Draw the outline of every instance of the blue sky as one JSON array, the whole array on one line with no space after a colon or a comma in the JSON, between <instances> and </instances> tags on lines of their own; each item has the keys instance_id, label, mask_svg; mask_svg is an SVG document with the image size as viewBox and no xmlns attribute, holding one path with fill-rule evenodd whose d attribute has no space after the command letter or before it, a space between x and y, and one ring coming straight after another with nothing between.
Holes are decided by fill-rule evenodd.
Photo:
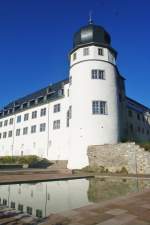
<instances>
[{"instance_id":1,"label":"blue sky","mask_svg":"<svg viewBox=\"0 0 150 225\"><path fill-rule=\"evenodd\" d=\"M68 76L69 67L68 54L72 47L72 42L73 34L82 26L87 24L89 11L92 10L94 23L104 26L111 35L112 39L112 45L118 52L118 58L117 62L120 72L126 79L126 91L128 96L150 107L150 21L150 0L70 0L0 0L0 107L15 99L23 96L38 89L63 79Z\"/></svg>"}]
</instances>

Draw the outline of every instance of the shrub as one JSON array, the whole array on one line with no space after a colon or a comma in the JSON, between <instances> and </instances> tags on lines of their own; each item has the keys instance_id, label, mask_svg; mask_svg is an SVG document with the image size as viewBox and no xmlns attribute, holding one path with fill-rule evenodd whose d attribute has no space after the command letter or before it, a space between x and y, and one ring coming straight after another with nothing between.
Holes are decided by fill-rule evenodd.
<instances>
[{"instance_id":1,"label":"shrub","mask_svg":"<svg viewBox=\"0 0 150 225\"><path fill-rule=\"evenodd\" d=\"M128 174L128 170L124 167L122 167L120 171L120 173L127 174Z\"/></svg>"},{"instance_id":2,"label":"shrub","mask_svg":"<svg viewBox=\"0 0 150 225\"><path fill-rule=\"evenodd\" d=\"M87 166L83 168L82 167L82 171L92 173L107 173L110 171L108 169L103 166Z\"/></svg>"},{"instance_id":3,"label":"shrub","mask_svg":"<svg viewBox=\"0 0 150 225\"><path fill-rule=\"evenodd\" d=\"M9 165L16 164L28 164L30 168L46 168L52 164L49 160L41 158L35 155L29 155L25 156L8 156L0 157L0 164L11 164Z\"/></svg>"},{"instance_id":4,"label":"shrub","mask_svg":"<svg viewBox=\"0 0 150 225\"><path fill-rule=\"evenodd\" d=\"M145 149L145 151L150 151L150 142L141 142L143 143L138 143L140 146L141 147Z\"/></svg>"},{"instance_id":5,"label":"shrub","mask_svg":"<svg viewBox=\"0 0 150 225\"><path fill-rule=\"evenodd\" d=\"M127 174L128 174L128 170L124 167L123 166L120 170L116 170L116 173Z\"/></svg>"},{"instance_id":6,"label":"shrub","mask_svg":"<svg viewBox=\"0 0 150 225\"><path fill-rule=\"evenodd\" d=\"M37 161L33 161L32 163L30 163L29 167L32 168L46 168L51 165L55 163L50 162L48 159L44 158Z\"/></svg>"}]
</instances>

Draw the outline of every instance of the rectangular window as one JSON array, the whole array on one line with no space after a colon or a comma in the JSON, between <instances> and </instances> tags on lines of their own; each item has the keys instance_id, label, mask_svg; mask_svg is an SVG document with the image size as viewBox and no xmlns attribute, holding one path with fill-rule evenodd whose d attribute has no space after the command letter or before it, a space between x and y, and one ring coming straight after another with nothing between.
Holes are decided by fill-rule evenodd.
<instances>
[{"instance_id":1,"label":"rectangular window","mask_svg":"<svg viewBox=\"0 0 150 225\"><path fill-rule=\"evenodd\" d=\"M10 118L9 123L11 126L13 123L13 118Z\"/></svg>"},{"instance_id":2,"label":"rectangular window","mask_svg":"<svg viewBox=\"0 0 150 225\"><path fill-rule=\"evenodd\" d=\"M60 104L56 104L55 106L54 104L54 113L60 112Z\"/></svg>"},{"instance_id":3,"label":"rectangular window","mask_svg":"<svg viewBox=\"0 0 150 225\"><path fill-rule=\"evenodd\" d=\"M70 115L69 111L68 109L66 116L66 126L69 127L69 123L70 117L69 119Z\"/></svg>"},{"instance_id":4,"label":"rectangular window","mask_svg":"<svg viewBox=\"0 0 150 225\"><path fill-rule=\"evenodd\" d=\"M84 48L83 51L83 56L85 56L89 55L89 48Z\"/></svg>"},{"instance_id":5,"label":"rectangular window","mask_svg":"<svg viewBox=\"0 0 150 225\"><path fill-rule=\"evenodd\" d=\"M69 106L69 119L73 118L72 117L72 106Z\"/></svg>"},{"instance_id":6,"label":"rectangular window","mask_svg":"<svg viewBox=\"0 0 150 225\"><path fill-rule=\"evenodd\" d=\"M137 113L137 119L140 120L141 118L139 113Z\"/></svg>"},{"instance_id":7,"label":"rectangular window","mask_svg":"<svg viewBox=\"0 0 150 225\"><path fill-rule=\"evenodd\" d=\"M94 69L91 71L91 78L94 79L100 79L105 80L105 74L104 70L100 70Z\"/></svg>"},{"instance_id":8,"label":"rectangular window","mask_svg":"<svg viewBox=\"0 0 150 225\"><path fill-rule=\"evenodd\" d=\"M32 114L32 119L37 118L37 111L33 111Z\"/></svg>"},{"instance_id":9,"label":"rectangular window","mask_svg":"<svg viewBox=\"0 0 150 225\"><path fill-rule=\"evenodd\" d=\"M107 103L106 101L93 101L92 104L92 113L95 114L107 115L108 114Z\"/></svg>"},{"instance_id":10,"label":"rectangular window","mask_svg":"<svg viewBox=\"0 0 150 225\"><path fill-rule=\"evenodd\" d=\"M24 127L23 130L23 135L27 135L28 133L28 127Z\"/></svg>"},{"instance_id":11,"label":"rectangular window","mask_svg":"<svg viewBox=\"0 0 150 225\"><path fill-rule=\"evenodd\" d=\"M29 114L27 113L25 114L24 115L24 121L27 121L29 118Z\"/></svg>"},{"instance_id":12,"label":"rectangular window","mask_svg":"<svg viewBox=\"0 0 150 225\"><path fill-rule=\"evenodd\" d=\"M3 132L3 138L6 138L7 136L7 132Z\"/></svg>"},{"instance_id":13,"label":"rectangular window","mask_svg":"<svg viewBox=\"0 0 150 225\"><path fill-rule=\"evenodd\" d=\"M41 117L46 115L46 108L42 108L41 111L40 115Z\"/></svg>"},{"instance_id":14,"label":"rectangular window","mask_svg":"<svg viewBox=\"0 0 150 225\"><path fill-rule=\"evenodd\" d=\"M0 132L0 140L2 138L2 134Z\"/></svg>"},{"instance_id":15,"label":"rectangular window","mask_svg":"<svg viewBox=\"0 0 150 225\"><path fill-rule=\"evenodd\" d=\"M69 84L72 85L72 76L70 76L69 79Z\"/></svg>"},{"instance_id":16,"label":"rectangular window","mask_svg":"<svg viewBox=\"0 0 150 225\"><path fill-rule=\"evenodd\" d=\"M103 50L102 48L98 48L98 55L104 56L102 55L104 55Z\"/></svg>"},{"instance_id":17,"label":"rectangular window","mask_svg":"<svg viewBox=\"0 0 150 225\"><path fill-rule=\"evenodd\" d=\"M132 111L130 110L128 110L128 116L131 117L132 117Z\"/></svg>"},{"instance_id":18,"label":"rectangular window","mask_svg":"<svg viewBox=\"0 0 150 225\"><path fill-rule=\"evenodd\" d=\"M44 132L46 129L46 123L42 123L41 125L40 123L40 132Z\"/></svg>"},{"instance_id":19,"label":"rectangular window","mask_svg":"<svg viewBox=\"0 0 150 225\"><path fill-rule=\"evenodd\" d=\"M15 209L15 202L11 202L11 208Z\"/></svg>"},{"instance_id":20,"label":"rectangular window","mask_svg":"<svg viewBox=\"0 0 150 225\"><path fill-rule=\"evenodd\" d=\"M9 131L8 133L8 137L12 137L12 131Z\"/></svg>"},{"instance_id":21,"label":"rectangular window","mask_svg":"<svg viewBox=\"0 0 150 225\"><path fill-rule=\"evenodd\" d=\"M8 120L5 120L4 122L4 126L7 126L8 124Z\"/></svg>"},{"instance_id":22,"label":"rectangular window","mask_svg":"<svg viewBox=\"0 0 150 225\"><path fill-rule=\"evenodd\" d=\"M20 136L20 129L16 129L16 136Z\"/></svg>"},{"instance_id":23,"label":"rectangular window","mask_svg":"<svg viewBox=\"0 0 150 225\"><path fill-rule=\"evenodd\" d=\"M64 89L59 89L58 92L58 96L63 96L64 94Z\"/></svg>"},{"instance_id":24,"label":"rectangular window","mask_svg":"<svg viewBox=\"0 0 150 225\"><path fill-rule=\"evenodd\" d=\"M27 213L31 215L32 215L32 208L31 207L27 207Z\"/></svg>"},{"instance_id":25,"label":"rectangular window","mask_svg":"<svg viewBox=\"0 0 150 225\"><path fill-rule=\"evenodd\" d=\"M18 210L22 212L23 212L23 205L21 204L18 205Z\"/></svg>"},{"instance_id":26,"label":"rectangular window","mask_svg":"<svg viewBox=\"0 0 150 225\"><path fill-rule=\"evenodd\" d=\"M133 132L134 130L133 124L129 124L131 125L128 127L130 127L130 131Z\"/></svg>"},{"instance_id":27,"label":"rectangular window","mask_svg":"<svg viewBox=\"0 0 150 225\"><path fill-rule=\"evenodd\" d=\"M77 56L77 53L74 53L73 56L73 61L76 60Z\"/></svg>"},{"instance_id":28,"label":"rectangular window","mask_svg":"<svg viewBox=\"0 0 150 225\"><path fill-rule=\"evenodd\" d=\"M60 120L56 120L54 121L53 122L53 129L60 129Z\"/></svg>"},{"instance_id":29,"label":"rectangular window","mask_svg":"<svg viewBox=\"0 0 150 225\"><path fill-rule=\"evenodd\" d=\"M31 133L36 133L36 125L32 125L34 126L31 126Z\"/></svg>"},{"instance_id":30,"label":"rectangular window","mask_svg":"<svg viewBox=\"0 0 150 225\"><path fill-rule=\"evenodd\" d=\"M36 217L41 218L42 218L42 210L37 209L36 212Z\"/></svg>"},{"instance_id":31,"label":"rectangular window","mask_svg":"<svg viewBox=\"0 0 150 225\"><path fill-rule=\"evenodd\" d=\"M0 125L1 128L3 126L3 122L1 120Z\"/></svg>"},{"instance_id":32,"label":"rectangular window","mask_svg":"<svg viewBox=\"0 0 150 225\"><path fill-rule=\"evenodd\" d=\"M7 206L5 205L7 205L7 200L5 199L3 199L3 205Z\"/></svg>"},{"instance_id":33,"label":"rectangular window","mask_svg":"<svg viewBox=\"0 0 150 225\"><path fill-rule=\"evenodd\" d=\"M20 123L21 121L21 115L17 116L17 123Z\"/></svg>"}]
</instances>

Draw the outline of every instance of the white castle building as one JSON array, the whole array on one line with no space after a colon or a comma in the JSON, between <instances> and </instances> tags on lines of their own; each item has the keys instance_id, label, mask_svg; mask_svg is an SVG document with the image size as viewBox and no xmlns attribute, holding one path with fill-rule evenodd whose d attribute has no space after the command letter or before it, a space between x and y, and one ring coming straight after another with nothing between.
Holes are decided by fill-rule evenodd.
<instances>
[{"instance_id":1,"label":"white castle building","mask_svg":"<svg viewBox=\"0 0 150 225\"><path fill-rule=\"evenodd\" d=\"M73 41L73 48L70 54L70 67L69 76L67 79L46 87L36 92L14 101L3 108L0 112L0 155L37 155L41 157L45 157L51 160L68 160L68 168L81 168L88 165L87 151L88 145L96 145L113 144L127 140L150 141L150 109L139 103L127 97L125 91L124 77L120 75L116 63L117 54L116 50L111 47L111 37L103 27L90 23L86 26L82 27L79 31L75 33Z\"/></svg>"}]
</instances>

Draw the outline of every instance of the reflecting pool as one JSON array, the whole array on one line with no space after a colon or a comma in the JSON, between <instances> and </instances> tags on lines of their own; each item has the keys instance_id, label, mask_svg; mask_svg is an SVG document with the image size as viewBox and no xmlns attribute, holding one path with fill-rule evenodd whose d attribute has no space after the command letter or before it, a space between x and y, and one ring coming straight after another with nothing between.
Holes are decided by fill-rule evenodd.
<instances>
[{"instance_id":1,"label":"reflecting pool","mask_svg":"<svg viewBox=\"0 0 150 225\"><path fill-rule=\"evenodd\" d=\"M98 202L114 198L119 196L123 196L131 192L143 191L145 189L150 187L150 179L139 179L133 178L128 179L114 178L99 178L81 179L61 181L54 181L34 183L22 184L0 185L0 204L10 208L13 208L22 212L30 214L34 216L41 217L47 217L50 213L54 213L72 209L81 207L90 204L94 202Z\"/></svg>"}]
</instances>

